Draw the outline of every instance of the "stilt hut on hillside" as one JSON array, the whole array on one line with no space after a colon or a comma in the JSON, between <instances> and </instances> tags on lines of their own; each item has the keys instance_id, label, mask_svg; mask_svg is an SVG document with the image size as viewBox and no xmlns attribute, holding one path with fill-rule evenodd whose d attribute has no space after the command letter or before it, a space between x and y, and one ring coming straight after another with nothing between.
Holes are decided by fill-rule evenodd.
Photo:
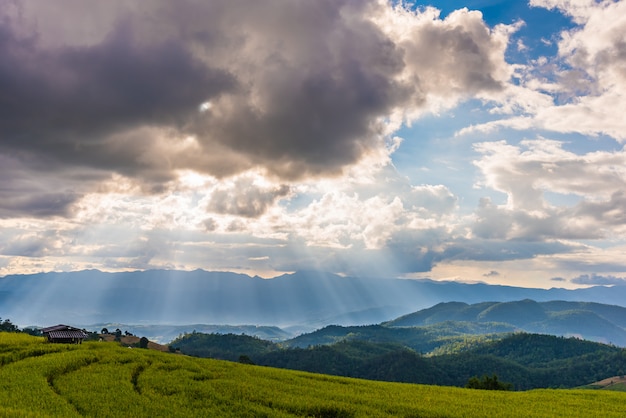
<instances>
[{"instance_id":1,"label":"stilt hut on hillside","mask_svg":"<svg viewBox=\"0 0 626 418\"><path fill-rule=\"evenodd\" d=\"M56 343L60 343L79 344L88 336L83 330L69 326L60 324L59 325L43 328L42 332L49 342Z\"/></svg>"}]
</instances>

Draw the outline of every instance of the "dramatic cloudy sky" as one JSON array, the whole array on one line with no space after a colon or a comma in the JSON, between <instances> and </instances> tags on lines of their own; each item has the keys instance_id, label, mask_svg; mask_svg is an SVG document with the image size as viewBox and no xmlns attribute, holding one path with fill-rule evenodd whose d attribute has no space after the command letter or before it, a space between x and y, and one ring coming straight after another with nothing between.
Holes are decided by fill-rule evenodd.
<instances>
[{"instance_id":1,"label":"dramatic cloudy sky","mask_svg":"<svg viewBox=\"0 0 626 418\"><path fill-rule=\"evenodd\" d=\"M626 271L626 1L566 0L481 0L402 3L379 0L154 0L148 1L10 0L0 2L0 275L94 268L109 271L162 268L238 271L268 277L301 269L320 269L347 275L447 279L541 287L625 283Z\"/></svg>"}]
</instances>

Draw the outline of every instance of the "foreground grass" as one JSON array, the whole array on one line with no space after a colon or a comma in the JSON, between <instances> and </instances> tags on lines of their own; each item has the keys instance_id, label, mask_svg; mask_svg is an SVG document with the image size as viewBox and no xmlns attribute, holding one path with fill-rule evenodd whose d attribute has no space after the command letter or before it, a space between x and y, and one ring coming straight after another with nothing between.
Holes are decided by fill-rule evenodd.
<instances>
[{"instance_id":1,"label":"foreground grass","mask_svg":"<svg viewBox=\"0 0 626 418\"><path fill-rule=\"evenodd\" d=\"M178 417L206 416L217 417L379 417L390 416L413 417L520 417L559 417L626 416L626 394L617 392L581 390L538 390L526 392L499 392L419 385L378 382L336 377L254 366L208 359L200 359L148 350L123 348L113 343L87 343L77 346L47 344L43 339L17 334L0 334L0 416L30 417L45 416L72 417L76 416L127 417L161 416Z\"/></svg>"}]
</instances>

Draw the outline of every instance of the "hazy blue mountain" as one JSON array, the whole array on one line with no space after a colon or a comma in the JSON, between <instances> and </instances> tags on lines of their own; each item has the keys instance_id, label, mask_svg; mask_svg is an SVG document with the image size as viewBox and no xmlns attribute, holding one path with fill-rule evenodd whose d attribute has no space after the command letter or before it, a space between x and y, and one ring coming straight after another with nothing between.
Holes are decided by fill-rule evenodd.
<instances>
[{"instance_id":1,"label":"hazy blue mountain","mask_svg":"<svg viewBox=\"0 0 626 418\"><path fill-rule=\"evenodd\" d=\"M69 273L45 273L29 275L16 275L0 278L0 316L11 320L21 326L34 325L45 326L56 323L77 324L117 323L147 325L224 324L238 325L242 324L271 325L294 330L308 330L330 324L347 325L361 325L378 323L443 302L455 301L471 304L487 301L504 302L531 299L539 302L557 300L619 304L626 300L626 286L602 287L575 290L553 289L533 289L480 284L375 278L361 278L343 277L322 272L306 271L283 275L270 279L225 272L159 270L115 273L104 273L94 269ZM484 312L480 307L469 306L453 320L466 320L474 315L474 311Z\"/></svg>"},{"instance_id":2,"label":"hazy blue mountain","mask_svg":"<svg viewBox=\"0 0 626 418\"><path fill-rule=\"evenodd\" d=\"M496 303L488 307L479 313L476 318L480 322L502 322L511 324L520 327L524 326L531 323L541 322L547 319L548 315L539 303L533 300L526 299L521 301L507 302Z\"/></svg>"},{"instance_id":3,"label":"hazy blue mountain","mask_svg":"<svg viewBox=\"0 0 626 418\"><path fill-rule=\"evenodd\" d=\"M626 319L626 308L619 306L596 303L559 301L539 302L527 299L521 301L501 302L489 302L470 305L462 302L451 302L438 304L430 308L415 312L384 323L387 327L418 327L440 323L447 321L469 321L473 323L498 323L509 324L519 330L530 332L567 336L575 336L589 340L626 346L626 330L624 326Z\"/></svg>"},{"instance_id":4,"label":"hazy blue mountain","mask_svg":"<svg viewBox=\"0 0 626 418\"><path fill-rule=\"evenodd\" d=\"M591 311L577 310L570 310L550 313L549 318L540 322L529 324L525 327L528 331L546 334L559 335L574 336L597 342L618 344L620 346L626 346L626 331L625 329L598 315Z\"/></svg>"},{"instance_id":5,"label":"hazy blue mountain","mask_svg":"<svg viewBox=\"0 0 626 418\"><path fill-rule=\"evenodd\" d=\"M176 325L140 325L113 323L101 323L99 324L84 324L80 327L84 327L91 331L99 332L104 328L111 332L119 328L123 333L127 331L139 337L146 336L149 340L162 344L166 344L182 335L190 333L219 334L226 334L245 335L259 338L268 341L277 342L292 338L298 334L273 326L237 325L222 325L200 324Z\"/></svg>"},{"instance_id":6,"label":"hazy blue mountain","mask_svg":"<svg viewBox=\"0 0 626 418\"><path fill-rule=\"evenodd\" d=\"M580 311L590 311L606 319L619 327L626 328L626 308L621 306L612 305L590 302L581 302L552 301L548 302L543 302L542 305L547 311L554 312L577 310Z\"/></svg>"}]
</instances>

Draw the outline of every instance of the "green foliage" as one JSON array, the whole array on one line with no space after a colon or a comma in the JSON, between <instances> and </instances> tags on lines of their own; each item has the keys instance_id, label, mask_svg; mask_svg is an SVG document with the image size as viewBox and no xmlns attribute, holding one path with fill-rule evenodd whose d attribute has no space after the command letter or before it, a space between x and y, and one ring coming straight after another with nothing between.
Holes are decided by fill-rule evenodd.
<instances>
[{"instance_id":1,"label":"green foliage","mask_svg":"<svg viewBox=\"0 0 626 418\"><path fill-rule=\"evenodd\" d=\"M618 391L622 392L626 392L626 383L620 383L616 384L613 384L606 388L606 390Z\"/></svg>"},{"instance_id":2,"label":"green foliage","mask_svg":"<svg viewBox=\"0 0 626 418\"><path fill-rule=\"evenodd\" d=\"M305 334L283 343L282 346L303 348L325 344L332 344L342 341L349 341L360 340L375 343L392 343L401 344L419 353L429 353L449 345L466 341L470 334L484 334L475 336L476 341L481 340L486 341L501 338L514 330L513 326L493 323L476 323L448 321L434 325L415 327L391 327L379 325L355 326L344 327L335 325L329 326L309 334ZM497 335L493 333L502 333Z\"/></svg>"},{"instance_id":3,"label":"green foliage","mask_svg":"<svg viewBox=\"0 0 626 418\"><path fill-rule=\"evenodd\" d=\"M9 319L2 320L2 318L0 318L0 331L3 332L20 332L18 327L12 323Z\"/></svg>"},{"instance_id":4,"label":"green foliage","mask_svg":"<svg viewBox=\"0 0 626 418\"><path fill-rule=\"evenodd\" d=\"M239 358L239 363L252 365L255 363L246 355L241 355Z\"/></svg>"},{"instance_id":5,"label":"green foliage","mask_svg":"<svg viewBox=\"0 0 626 418\"><path fill-rule=\"evenodd\" d=\"M493 355L514 360L519 363L526 366L544 366L560 360L589 355L595 355L620 352L618 348L584 340L537 334L517 333L503 339L474 348L473 353Z\"/></svg>"},{"instance_id":6,"label":"green foliage","mask_svg":"<svg viewBox=\"0 0 626 418\"><path fill-rule=\"evenodd\" d=\"M465 387L469 389L496 390L513 390L513 384L499 381L497 375L493 374L492 376L483 375L483 377L479 379L478 377L474 376L469 379Z\"/></svg>"},{"instance_id":7,"label":"green foliage","mask_svg":"<svg viewBox=\"0 0 626 418\"><path fill-rule=\"evenodd\" d=\"M22 329L22 332L33 336L42 336L43 334L41 330L42 329L31 327L27 327Z\"/></svg>"},{"instance_id":8,"label":"green foliage","mask_svg":"<svg viewBox=\"0 0 626 418\"><path fill-rule=\"evenodd\" d=\"M530 299L519 301L496 303L482 311L477 316L477 321L498 321L519 326L523 326L530 323L540 322L547 318L547 314L540 304Z\"/></svg>"},{"instance_id":9,"label":"green foliage","mask_svg":"<svg viewBox=\"0 0 626 418\"><path fill-rule=\"evenodd\" d=\"M139 347L142 348L148 348L149 339L144 336L145 337L141 337L139 341Z\"/></svg>"},{"instance_id":10,"label":"green foliage","mask_svg":"<svg viewBox=\"0 0 626 418\"><path fill-rule=\"evenodd\" d=\"M19 417L76 417L85 416L118 417L164 416L177 417L201 416L222 417L393 417L553 417L622 416L626 393L605 391L573 390L542 390L517 393L370 381L337 377L182 356L150 350L126 349L117 344L102 342L87 342L80 345L48 344L44 339L21 334L0 333L0 352L15 359L0 366L0 416Z\"/></svg>"},{"instance_id":11,"label":"green foliage","mask_svg":"<svg viewBox=\"0 0 626 418\"><path fill-rule=\"evenodd\" d=\"M570 338L520 333L506 336L463 336L440 337L439 342L442 346L430 355L425 356L399 342L384 342L394 335L401 335L400 342L406 342L405 334L390 334L386 327L347 327L353 331L337 343L300 348L286 348L254 337L212 334L189 334L174 341L184 354L238 361L242 355L259 365L328 374L377 380L457 386L463 387L472 376L496 374L520 390L539 388L574 388L611 376L620 375L626 368L626 351L616 347ZM346 328L334 326L325 328L325 335L344 335ZM379 330L383 337L376 338L375 330Z\"/></svg>"},{"instance_id":12,"label":"green foliage","mask_svg":"<svg viewBox=\"0 0 626 418\"><path fill-rule=\"evenodd\" d=\"M259 356L278 349L278 346L274 343L257 338L245 335L225 334L206 334L193 332L180 337L170 343L170 346L174 346L185 354L200 357L206 357L233 361L237 361L240 355L246 355L253 359Z\"/></svg>"}]
</instances>

